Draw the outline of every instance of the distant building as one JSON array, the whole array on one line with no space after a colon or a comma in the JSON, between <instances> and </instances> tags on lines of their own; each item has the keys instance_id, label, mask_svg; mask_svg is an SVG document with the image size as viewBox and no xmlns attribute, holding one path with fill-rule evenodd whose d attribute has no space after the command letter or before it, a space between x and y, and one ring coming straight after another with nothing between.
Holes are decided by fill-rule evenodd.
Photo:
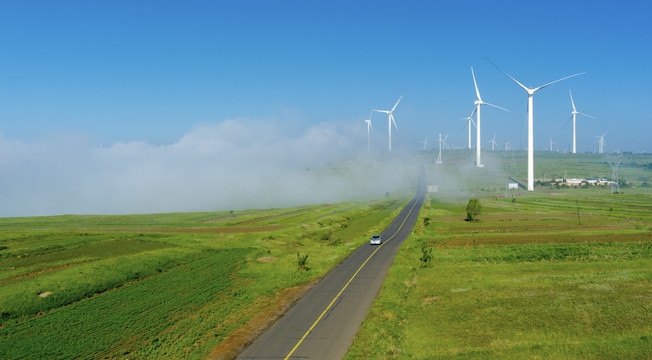
<instances>
[{"instance_id":1,"label":"distant building","mask_svg":"<svg viewBox=\"0 0 652 360\"><path fill-rule=\"evenodd\" d=\"M582 184L585 180L586 179L580 178L568 178L570 179L565 179L565 183L570 186L578 186Z\"/></svg>"},{"instance_id":2,"label":"distant building","mask_svg":"<svg viewBox=\"0 0 652 360\"><path fill-rule=\"evenodd\" d=\"M556 178L551 181L551 185L559 185L576 186L580 186L583 184L594 186L599 185L607 185L615 183L606 179L598 178Z\"/></svg>"}]
</instances>

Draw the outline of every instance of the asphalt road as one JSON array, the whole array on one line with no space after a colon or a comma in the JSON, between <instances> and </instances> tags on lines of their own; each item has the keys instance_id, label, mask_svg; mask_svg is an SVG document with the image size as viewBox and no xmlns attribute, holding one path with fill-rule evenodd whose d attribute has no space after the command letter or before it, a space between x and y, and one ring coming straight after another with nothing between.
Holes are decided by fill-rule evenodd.
<instances>
[{"instance_id":1,"label":"asphalt road","mask_svg":"<svg viewBox=\"0 0 652 360\"><path fill-rule=\"evenodd\" d=\"M380 246L366 244L359 248L329 273L307 293L284 315L239 355L236 359L342 359L347 352L374 299L377 295L387 272L400 246L410 234L417 218L425 197L425 188L422 171L419 177L418 187L416 195L389 226L381 234L385 242Z\"/></svg>"}]
</instances>

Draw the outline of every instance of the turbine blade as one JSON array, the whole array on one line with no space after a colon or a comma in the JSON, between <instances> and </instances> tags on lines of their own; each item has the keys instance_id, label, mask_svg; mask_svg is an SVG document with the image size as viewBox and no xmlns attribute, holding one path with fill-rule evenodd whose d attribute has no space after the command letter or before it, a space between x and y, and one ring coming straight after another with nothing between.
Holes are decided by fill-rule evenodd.
<instances>
[{"instance_id":1,"label":"turbine blade","mask_svg":"<svg viewBox=\"0 0 652 360\"><path fill-rule=\"evenodd\" d=\"M390 112L390 118L395 127L398 133L398 129L394 118L392 114Z\"/></svg>"},{"instance_id":2,"label":"turbine blade","mask_svg":"<svg viewBox=\"0 0 652 360\"><path fill-rule=\"evenodd\" d=\"M490 63L494 65L496 68L502 72L511 79L525 90L529 92L529 89L525 86L519 82L514 78L510 75L504 71L494 63L491 60L487 59Z\"/></svg>"},{"instance_id":3,"label":"turbine blade","mask_svg":"<svg viewBox=\"0 0 652 360\"><path fill-rule=\"evenodd\" d=\"M596 117L583 113L579 112L576 113L579 114L595 119L597 119Z\"/></svg>"},{"instance_id":4,"label":"turbine blade","mask_svg":"<svg viewBox=\"0 0 652 360\"><path fill-rule=\"evenodd\" d=\"M480 102L482 102L482 101L477 84L474 74L473 68L471 67L472 74L475 87L477 97Z\"/></svg>"},{"instance_id":5,"label":"turbine blade","mask_svg":"<svg viewBox=\"0 0 652 360\"><path fill-rule=\"evenodd\" d=\"M378 110L374 109L373 111L378 112L389 114L390 112L391 111L383 110Z\"/></svg>"},{"instance_id":6,"label":"turbine blade","mask_svg":"<svg viewBox=\"0 0 652 360\"><path fill-rule=\"evenodd\" d=\"M391 111L392 112L394 111L398 104L401 100L403 96L402 94L401 96L398 100L394 106Z\"/></svg>"},{"instance_id":7,"label":"turbine blade","mask_svg":"<svg viewBox=\"0 0 652 360\"><path fill-rule=\"evenodd\" d=\"M483 104L492 106L496 108L498 108L505 111L509 112L511 111L507 109L496 105L484 102L483 103Z\"/></svg>"},{"instance_id":8,"label":"turbine blade","mask_svg":"<svg viewBox=\"0 0 652 360\"><path fill-rule=\"evenodd\" d=\"M569 78L581 75L586 74L586 72L581 72L583 73L579 73L568 76L554 81L547 84L541 86L532 90L535 92L541 89L550 85L561 81Z\"/></svg>"},{"instance_id":9,"label":"turbine blade","mask_svg":"<svg viewBox=\"0 0 652 360\"><path fill-rule=\"evenodd\" d=\"M570 97L572 105L573 111L576 112L576 107L575 107L572 95L571 90L569 90Z\"/></svg>"}]
</instances>

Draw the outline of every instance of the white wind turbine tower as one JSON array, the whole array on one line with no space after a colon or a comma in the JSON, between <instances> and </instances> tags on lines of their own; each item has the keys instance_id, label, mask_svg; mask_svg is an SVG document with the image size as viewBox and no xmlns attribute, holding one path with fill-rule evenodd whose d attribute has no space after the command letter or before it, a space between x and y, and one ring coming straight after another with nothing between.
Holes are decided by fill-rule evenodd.
<instances>
[{"instance_id":1,"label":"white wind turbine tower","mask_svg":"<svg viewBox=\"0 0 652 360\"><path fill-rule=\"evenodd\" d=\"M598 143L599 141L599 153L604 153L604 147L605 143L604 138L606 136L607 132L606 132L600 136L595 136L599 138Z\"/></svg>"},{"instance_id":2,"label":"white wind turbine tower","mask_svg":"<svg viewBox=\"0 0 652 360\"><path fill-rule=\"evenodd\" d=\"M372 111L380 112L388 114L388 119L389 125L388 123L389 137L389 150L391 153L391 136L392 130L391 132L392 127L391 127L393 122L395 124L394 125L397 131L398 131L398 129L396 125L395 120L392 113L396 108L403 96L401 94L401 96L396 103L392 109L393 110L375 110L375 109Z\"/></svg>"},{"instance_id":3,"label":"white wind turbine tower","mask_svg":"<svg viewBox=\"0 0 652 360\"><path fill-rule=\"evenodd\" d=\"M578 75L585 74L585 72L572 75L565 77L535 88L529 88L523 85L510 75L508 74L495 64L489 61L498 69L511 79L528 93L528 191L534 191L534 165L533 154L534 150L533 135L533 96L535 92L552 84Z\"/></svg>"},{"instance_id":4,"label":"white wind turbine tower","mask_svg":"<svg viewBox=\"0 0 652 360\"><path fill-rule=\"evenodd\" d=\"M443 143L445 147L447 145L446 142L448 135L446 135L446 137L442 139L441 134L440 132L439 135L439 139L438 137L439 147L439 152L437 160L434 162L437 164L442 164L443 162L441 157L442 151L442 145Z\"/></svg>"},{"instance_id":5,"label":"white wind turbine tower","mask_svg":"<svg viewBox=\"0 0 652 360\"><path fill-rule=\"evenodd\" d=\"M472 147L471 142L472 136L471 132L472 130L471 125L472 123L475 127L475 122L473 121L473 117L477 109L475 108L474 108L470 116L469 116L463 119L466 120L468 120L468 125L467 123L468 129L468 149L471 149Z\"/></svg>"},{"instance_id":6,"label":"white wind turbine tower","mask_svg":"<svg viewBox=\"0 0 652 360\"><path fill-rule=\"evenodd\" d=\"M373 111L371 112L370 113L370 118L364 121L367 123L367 136L368 153L370 150L370 131L373 127L371 121L371 119Z\"/></svg>"},{"instance_id":7,"label":"white wind turbine tower","mask_svg":"<svg viewBox=\"0 0 652 360\"><path fill-rule=\"evenodd\" d=\"M477 147L476 152L476 167L485 167L481 162L481 117L480 115L481 105L488 105L510 112L506 109L489 103L484 102L481 98L478 88L476 80L474 74L472 66L471 69L474 82L477 98L474 102L476 105L476 143Z\"/></svg>"},{"instance_id":8,"label":"white wind turbine tower","mask_svg":"<svg viewBox=\"0 0 652 360\"><path fill-rule=\"evenodd\" d=\"M619 192L618 168L622 159L622 154L619 153L618 156L612 156L606 155L605 157L612 169L612 182L616 183L610 186L612 195L614 192L614 188L615 188L618 194Z\"/></svg>"},{"instance_id":9,"label":"white wind turbine tower","mask_svg":"<svg viewBox=\"0 0 652 360\"><path fill-rule=\"evenodd\" d=\"M572 109L573 130L573 154L577 153L576 152L576 115L579 114L595 119L597 119L596 118L590 115L583 113L577 111L574 103L571 91L569 89L569 92L571 100L573 111Z\"/></svg>"},{"instance_id":10,"label":"white wind turbine tower","mask_svg":"<svg viewBox=\"0 0 652 360\"><path fill-rule=\"evenodd\" d=\"M491 143L491 150L494 151L494 146L495 146L497 142L495 140L496 135L494 135L494 137L490 140L487 142Z\"/></svg>"},{"instance_id":11,"label":"white wind turbine tower","mask_svg":"<svg viewBox=\"0 0 652 360\"><path fill-rule=\"evenodd\" d=\"M550 136L550 140L549 151L551 151L552 153L553 149L553 144L557 144L555 141L554 143L552 139Z\"/></svg>"}]
</instances>

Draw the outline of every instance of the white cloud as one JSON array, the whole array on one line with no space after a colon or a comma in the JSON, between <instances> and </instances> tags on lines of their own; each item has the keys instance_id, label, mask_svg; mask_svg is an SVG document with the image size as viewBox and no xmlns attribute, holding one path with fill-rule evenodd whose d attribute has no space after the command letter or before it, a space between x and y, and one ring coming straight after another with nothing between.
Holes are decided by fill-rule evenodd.
<instances>
[{"instance_id":1,"label":"white cloud","mask_svg":"<svg viewBox=\"0 0 652 360\"><path fill-rule=\"evenodd\" d=\"M175 143L165 146L156 146L142 142L116 143L109 147L93 147L84 136L72 136L31 143L0 138L0 216L28 216L72 213L79 214L100 214L202 211L291 206L314 203L334 202L381 195L402 187L412 177L397 164L382 163L360 154L366 150L366 132L357 124L318 124L298 135L275 120L231 119L218 124L197 125ZM347 163L345 168L322 170L328 166ZM398 170L388 171L389 166L399 166Z\"/></svg>"}]
</instances>

